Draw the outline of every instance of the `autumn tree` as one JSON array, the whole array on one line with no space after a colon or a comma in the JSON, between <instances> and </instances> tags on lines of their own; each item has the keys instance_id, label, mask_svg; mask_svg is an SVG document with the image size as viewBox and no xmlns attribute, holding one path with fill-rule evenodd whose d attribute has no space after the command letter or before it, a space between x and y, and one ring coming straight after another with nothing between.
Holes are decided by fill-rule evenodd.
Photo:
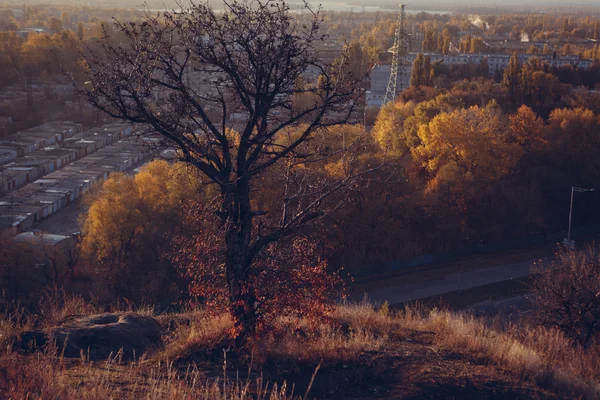
<instances>
[{"instance_id":1,"label":"autumn tree","mask_svg":"<svg viewBox=\"0 0 600 400\"><path fill-rule=\"evenodd\" d=\"M108 301L124 297L139 303L144 299L162 303L176 300L180 288L176 287L176 269L165 260L171 238L183 231L186 223L183 219L185 205L191 201L196 201L205 194L198 178L196 170L184 164L169 165L164 161L153 161L146 166L134 177L119 173L113 174L86 198L90 206L84 222L82 248L83 257L92 267L92 273L97 282L98 294Z\"/></svg>"},{"instance_id":2,"label":"autumn tree","mask_svg":"<svg viewBox=\"0 0 600 400\"><path fill-rule=\"evenodd\" d=\"M522 86L525 103L529 105L545 117L555 108L560 105L563 96L568 92L561 83L558 77L553 74L540 71L536 71L530 74L524 74Z\"/></svg>"},{"instance_id":3,"label":"autumn tree","mask_svg":"<svg viewBox=\"0 0 600 400\"><path fill-rule=\"evenodd\" d=\"M486 44L481 37L472 37L469 50L470 53L478 53L485 52L489 50L489 46L486 45Z\"/></svg>"},{"instance_id":4,"label":"autumn tree","mask_svg":"<svg viewBox=\"0 0 600 400\"><path fill-rule=\"evenodd\" d=\"M488 57L484 57L480 62L477 67L476 71L479 76L487 78L490 74L489 69Z\"/></svg>"},{"instance_id":5,"label":"autumn tree","mask_svg":"<svg viewBox=\"0 0 600 400\"><path fill-rule=\"evenodd\" d=\"M79 22L77 28L77 37L80 39L78 40L83 40L84 36L84 26L82 22Z\"/></svg>"},{"instance_id":6,"label":"autumn tree","mask_svg":"<svg viewBox=\"0 0 600 400\"><path fill-rule=\"evenodd\" d=\"M548 55L552 54L552 52L550 48L547 43L543 45L542 54L544 55Z\"/></svg>"},{"instance_id":7,"label":"autumn tree","mask_svg":"<svg viewBox=\"0 0 600 400\"><path fill-rule=\"evenodd\" d=\"M414 61L412 69L410 82L410 86L418 88L421 86L428 86L431 84L432 76L432 69L431 60L429 56L423 56L423 54L419 53Z\"/></svg>"},{"instance_id":8,"label":"autumn tree","mask_svg":"<svg viewBox=\"0 0 600 400\"><path fill-rule=\"evenodd\" d=\"M455 184L458 190L470 190L474 187L496 180L510 173L522 155L522 150L519 145L508 141L504 123L500 112L493 106L482 108L476 106L447 113L442 113L437 116L429 123L420 127L418 133L422 145L413 149L415 160L420 161L430 177L429 187L432 191L449 183Z\"/></svg>"},{"instance_id":9,"label":"autumn tree","mask_svg":"<svg viewBox=\"0 0 600 400\"><path fill-rule=\"evenodd\" d=\"M521 99L521 64L518 57L516 53L514 53L509 62L504 72L502 82L503 87L508 91L509 97L511 104L512 108L515 109Z\"/></svg>"},{"instance_id":10,"label":"autumn tree","mask_svg":"<svg viewBox=\"0 0 600 400\"><path fill-rule=\"evenodd\" d=\"M347 62L348 64L348 68L352 75L353 79L359 80L365 76L368 65L368 55L364 53L358 40L353 40L348 46L348 57Z\"/></svg>"},{"instance_id":11,"label":"autumn tree","mask_svg":"<svg viewBox=\"0 0 600 400\"><path fill-rule=\"evenodd\" d=\"M570 21L568 17L566 17L563 19L562 28L562 32L565 33L569 33L571 30L571 25Z\"/></svg>"},{"instance_id":12,"label":"autumn tree","mask_svg":"<svg viewBox=\"0 0 600 400\"><path fill-rule=\"evenodd\" d=\"M436 45L435 32L431 29L426 29L424 33L424 39L422 43L422 51L424 52L428 52L435 51L436 47Z\"/></svg>"},{"instance_id":13,"label":"autumn tree","mask_svg":"<svg viewBox=\"0 0 600 400\"><path fill-rule=\"evenodd\" d=\"M459 43L459 52L464 53L468 53L469 51L470 53L472 36L468 33Z\"/></svg>"},{"instance_id":14,"label":"autumn tree","mask_svg":"<svg viewBox=\"0 0 600 400\"><path fill-rule=\"evenodd\" d=\"M410 150L409 144L405 137L404 128L404 124L407 119L413 115L416 105L413 101L405 103L403 102L391 102L385 105L380 111L372 131L373 136L381 148L387 151L396 152L404 154Z\"/></svg>"},{"instance_id":15,"label":"autumn tree","mask_svg":"<svg viewBox=\"0 0 600 400\"><path fill-rule=\"evenodd\" d=\"M309 159L311 155L304 145L324 128L344 123L352 114L359 91L347 68L347 54L334 66L325 65L319 59L316 46L323 36L318 32L322 16L319 11L308 9L309 23L300 23L283 1L225 1L223 13L205 4L191 4L189 9L181 12L164 12L157 16L149 15L140 23L117 23L116 28L123 36L122 44L115 45L105 38L98 43L100 50L81 49L90 66L88 85L79 91L93 106L113 117L148 125L179 150L180 160L194 167L202 174L204 182L216 186L219 194L217 215L222 226L219 237L223 242L224 267L230 311L235 323L239 346L255 333L257 325L257 289L254 283L258 270L255 262L267 248L283 238L293 236L301 227L318 220L331 208L326 201L331 194L343 188L356 175L349 171L345 176L319 180L311 186L288 185L276 211L259 209L254 202L256 184L265 173L279 164L301 169L302 162L289 160ZM293 107L293 96L305 92L315 93L319 98L311 107L299 111ZM298 88L296 82L309 68L318 71L321 81ZM232 112L245 116L242 121L231 122L228 117ZM154 93L161 93L164 100L154 101Z\"/></svg>"},{"instance_id":16,"label":"autumn tree","mask_svg":"<svg viewBox=\"0 0 600 400\"><path fill-rule=\"evenodd\" d=\"M10 299L20 301L25 304L27 303L39 288L38 275L35 271L36 267L36 259L27 243L17 242L11 239L4 238L0 238L0 289L4 295Z\"/></svg>"},{"instance_id":17,"label":"autumn tree","mask_svg":"<svg viewBox=\"0 0 600 400\"><path fill-rule=\"evenodd\" d=\"M514 114L509 117L510 138L520 145L526 152L541 152L548 146L544 121L530 108L523 104Z\"/></svg>"},{"instance_id":18,"label":"autumn tree","mask_svg":"<svg viewBox=\"0 0 600 400\"><path fill-rule=\"evenodd\" d=\"M414 110L412 115L408 116L404 122L402 131L398 132L399 134L395 140L399 149L401 149L403 154L407 152L410 154L413 149L421 144L418 132L421 126L429 123L438 115L444 112L449 113L464 107L463 103L458 99L450 95L442 94L430 100L421 102L415 106L413 105Z\"/></svg>"},{"instance_id":19,"label":"autumn tree","mask_svg":"<svg viewBox=\"0 0 600 400\"><path fill-rule=\"evenodd\" d=\"M433 70L430 56L426 56L424 61L423 70L424 70L423 77L424 85L427 86L432 86L432 82L434 77L434 73Z\"/></svg>"},{"instance_id":20,"label":"autumn tree","mask_svg":"<svg viewBox=\"0 0 600 400\"><path fill-rule=\"evenodd\" d=\"M597 133L600 128L600 123L597 116L590 109L580 108L571 109L566 108L553 110L548 119L548 132L550 144L550 153L551 161L562 174L568 174L571 178L571 183L581 186L588 185L595 185L600 177L598 172L600 167L597 151L600 146L600 139Z\"/></svg>"},{"instance_id":21,"label":"autumn tree","mask_svg":"<svg viewBox=\"0 0 600 400\"><path fill-rule=\"evenodd\" d=\"M62 31L63 30L63 26L61 20L57 18L54 17L50 19L49 24L49 29L52 34L58 33Z\"/></svg>"}]
</instances>

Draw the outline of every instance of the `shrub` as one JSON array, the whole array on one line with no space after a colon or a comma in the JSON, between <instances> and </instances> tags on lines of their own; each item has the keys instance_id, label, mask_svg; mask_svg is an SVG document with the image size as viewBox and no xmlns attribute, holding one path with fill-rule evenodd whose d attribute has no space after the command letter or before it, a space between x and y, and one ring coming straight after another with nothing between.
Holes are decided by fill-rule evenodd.
<instances>
[{"instance_id":1,"label":"shrub","mask_svg":"<svg viewBox=\"0 0 600 400\"><path fill-rule=\"evenodd\" d=\"M592 246L582 251L560 251L557 255L556 261L546 268L537 267L538 276L531 284L532 295L531 299L534 306L535 316L542 325L549 327L556 327L563 331L566 335L584 346L588 347L597 339L600 332L600 256Z\"/></svg>"}]
</instances>

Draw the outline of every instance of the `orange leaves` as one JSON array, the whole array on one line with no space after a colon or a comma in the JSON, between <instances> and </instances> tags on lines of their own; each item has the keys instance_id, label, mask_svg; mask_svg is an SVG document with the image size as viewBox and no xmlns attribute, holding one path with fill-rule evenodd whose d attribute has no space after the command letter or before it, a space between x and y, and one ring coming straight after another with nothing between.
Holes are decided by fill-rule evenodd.
<instances>
[{"instance_id":1,"label":"orange leaves","mask_svg":"<svg viewBox=\"0 0 600 400\"><path fill-rule=\"evenodd\" d=\"M492 107L480 108L476 106L468 109L457 110L451 113L443 113L434 118L430 123L420 127L418 134L422 144L413 149L413 157L421 162L432 178L431 184L435 187L446 182L452 182L456 184L468 181L470 185L478 182L484 184L492 180L498 179L510 173L522 155L522 150L518 144L508 142L506 138L505 125L496 111Z\"/></svg>"},{"instance_id":2,"label":"orange leaves","mask_svg":"<svg viewBox=\"0 0 600 400\"><path fill-rule=\"evenodd\" d=\"M183 217L183 208L188 201L202 196L201 188L195 170L180 164L169 164L164 161L153 161L134 177L119 173L115 173L87 198L90 204L83 228L82 254L87 261L94 266L97 277L106 283L106 288L115 295L125 295L129 298L139 299L162 295L175 281L164 282L175 274L172 266L161 257L169 245L169 239L175 232L185 228Z\"/></svg>"},{"instance_id":3,"label":"orange leaves","mask_svg":"<svg viewBox=\"0 0 600 400\"><path fill-rule=\"evenodd\" d=\"M197 197L201 189L196 178L190 176L194 171L183 165L170 165L164 161L153 161L134 177L118 173L113 174L105 181L100 189L87 200L91 203L85 222L83 248L85 254L99 262L113 265L131 249L132 244L144 245L136 240L143 234L161 235L177 225L183 203L188 199Z\"/></svg>"},{"instance_id":4,"label":"orange leaves","mask_svg":"<svg viewBox=\"0 0 600 400\"><path fill-rule=\"evenodd\" d=\"M403 135L405 121L413 114L416 104L412 101L407 103L395 102L390 102L380 110L373 132L374 139L379 145L383 149L394 153L399 152L407 152L406 145Z\"/></svg>"},{"instance_id":5,"label":"orange leaves","mask_svg":"<svg viewBox=\"0 0 600 400\"><path fill-rule=\"evenodd\" d=\"M294 317L319 318L332 309L334 302L338 300L341 293L341 281L337 275L329 272L325 261L321 258L318 246L307 238L290 239L269 245L256 256L249 271L249 279L240 282L242 291L233 303L231 299L225 266L226 254L223 236L227 226L221 225L211 208L195 205L193 209L197 224L194 236L180 236L175 241L176 250L171 259L179 266L181 274L188 280L188 291L192 302L204 304L210 312L221 312L226 309L235 310L244 310L243 314L247 314L248 298L253 299L251 305L256 316L258 329L268 329L278 322L279 317ZM234 336L241 332L233 331Z\"/></svg>"},{"instance_id":6,"label":"orange leaves","mask_svg":"<svg viewBox=\"0 0 600 400\"><path fill-rule=\"evenodd\" d=\"M525 151L532 152L541 152L547 147L548 143L544 123L542 119L530 108L524 105L517 110L517 112L509 117L510 124L509 122L510 135L512 139L522 146Z\"/></svg>"}]
</instances>

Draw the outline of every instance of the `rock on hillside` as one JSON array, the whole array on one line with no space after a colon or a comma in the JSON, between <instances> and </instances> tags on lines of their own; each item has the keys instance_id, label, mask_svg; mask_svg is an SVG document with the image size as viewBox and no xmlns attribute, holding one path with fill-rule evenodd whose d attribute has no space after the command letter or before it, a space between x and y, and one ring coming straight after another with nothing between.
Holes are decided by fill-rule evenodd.
<instances>
[{"instance_id":1,"label":"rock on hillside","mask_svg":"<svg viewBox=\"0 0 600 400\"><path fill-rule=\"evenodd\" d=\"M133 313L108 313L106 314L96 315L72 319L57 327L51 328L47 334L39 331L25 333L21 339L21 348L31 348L31 342L35 341L36 346L40 347L49 342L56 343L58 351L66 357L80 357L81 353L93 360L105 359L122 349L124 359L137 358L147 351L161 347L162 343L162 330L160 325L154 318Z\"/></svg>"}]
</instances>

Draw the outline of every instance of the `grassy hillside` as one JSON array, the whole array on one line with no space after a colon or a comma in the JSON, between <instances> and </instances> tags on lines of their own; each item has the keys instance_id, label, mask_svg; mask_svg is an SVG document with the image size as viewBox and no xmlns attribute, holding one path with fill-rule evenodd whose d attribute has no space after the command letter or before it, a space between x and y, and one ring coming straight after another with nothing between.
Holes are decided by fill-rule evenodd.
<instances>
[{"instance_id":1,"label":"grassy hillside","mask_svg":"<svg viewBox=\"0 0 600 400\"><path fill-rule=\"evenodd\" d=\"M132 362L121 361L119 353L104 361L90 361L83 353L79 359L62 357L60 349L49 347L40 352L26 353L15 348L19 335L34 326L45 328L56 325L70 315L93 314L100 310L78 299L63 299L46 305L46 310L36 316L9 312L0 324L2 351L0 359L0 398L105 399L168 399L191 398L211 399L366 398L576 398L599 398L600 386L597 378L600 368L597 355L574 347L559 332L536 328L507 326L501 332L474 318L437 310L408 310L392 314L385 306L376 310L368 303L340 305L328 320L313 324L281 317L276 330L269 331L242 356L229 351L228 331L233 327L227 316L212 316L200 310L155 316L165 330L164 347Z\"/></svg>"}]
</instances>

